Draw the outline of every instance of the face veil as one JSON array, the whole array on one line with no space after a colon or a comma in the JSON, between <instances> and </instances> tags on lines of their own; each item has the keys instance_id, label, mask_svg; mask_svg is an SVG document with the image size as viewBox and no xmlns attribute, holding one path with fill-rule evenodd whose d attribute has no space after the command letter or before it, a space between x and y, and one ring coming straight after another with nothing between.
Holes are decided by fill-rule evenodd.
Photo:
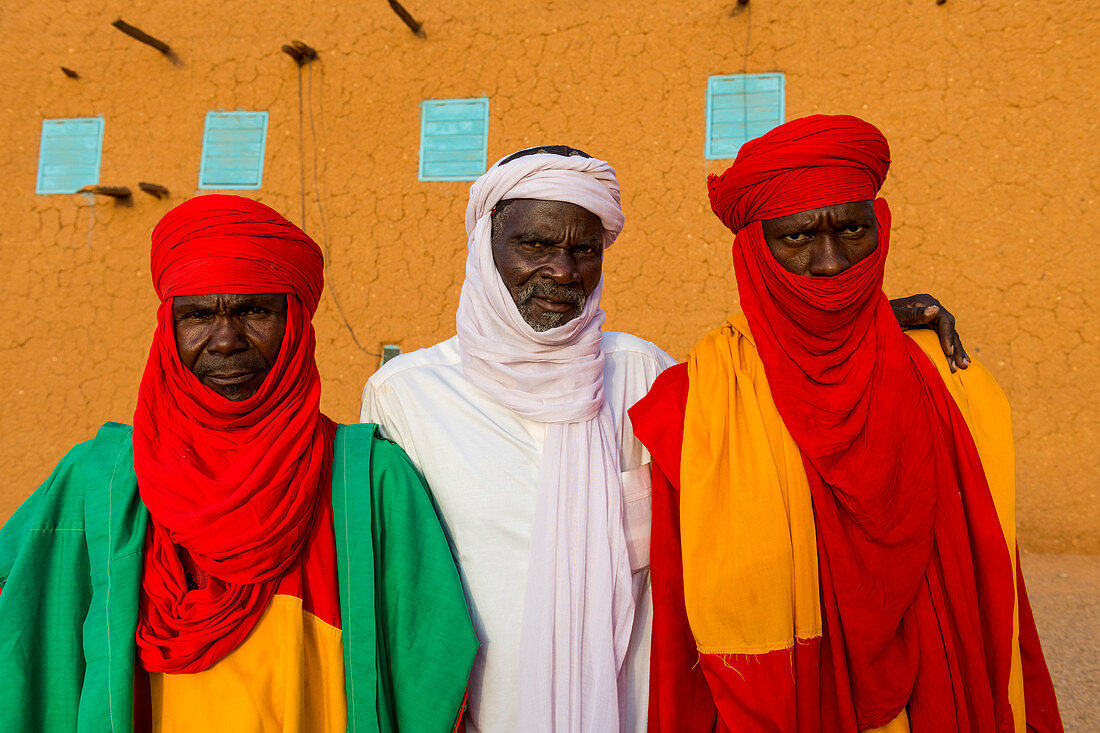
<instances>
[{"instance_id":1,"label":"face veil","mask_svg":"<svg viewBox=\"0 0 1100 733\"><path fill-rule=\"evenodd\" d=\"M311 321L323 287L323 260L318 246L298 228L269 207L244 197L213 195L194 198L171 210L153 231L151 265L154 286L161 301L150 354L141 383L134 419L134 460L140 495L150 513L137 640L142 667L151 672L189 673L207 669L242 642L263 613L283 573L296 560L312 528L321 492L328 485L335 425L319 411L320 383L314 357L315 337ZM236 403L205 386L182 364L176 350L172 304L175 295L286 293L287 323L279 355L256 394ZM210 577L204 588L188 589L180 552Z\"/></svg>"}]
</instances>

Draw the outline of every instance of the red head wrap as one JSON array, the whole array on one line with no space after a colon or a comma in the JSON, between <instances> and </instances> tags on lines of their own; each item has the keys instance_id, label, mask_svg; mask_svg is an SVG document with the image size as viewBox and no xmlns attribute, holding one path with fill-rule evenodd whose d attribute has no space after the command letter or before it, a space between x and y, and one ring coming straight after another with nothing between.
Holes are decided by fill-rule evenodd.
<instances>
[{"instance_id":1,"label":"red head wrap","mask_svg":"<svg viewBox=\"0 0 1100 733\"><path fill-rule=\"evenodd\" d=\"M323 287L323 256L316 243L298 227L267 205L243 197L228 195L207 195L191 199L169 211L156 226L152 235L151 266L154 287L161 301L177 295L231 293L235 294L292 293L305 305L311 316L316 310Z\"/></svg>"},{"instance_id":2,"label":"red head wrap","mask_svg":"<svg viewBox=\"0 0 1100 733\"><path fill-rule=\"evenodd\" d=\"M788 122L743 145L731 167L721 175L707 177L712 210L734 234L752 221L770 219L825 206L873 199L884 181L890 164L890 151L886 139L876 127L856 117L816 115Z\"/></svg>"},{"instance_id":3,"label":"red head wrap","mask_svg":"<svg viewBox=\"0 0 1100 733\"><path fill-rule=\"evenodd\" d=\"M237 646L257 622L283 573L295 562L310 531L321 494L329 481L334 424L319 412L320 381L314 358L315 338L311 320L323 287L323 258L317 245L302 231L266 205L239 196L211 195L191 199L169 212L153 231L151 260L153 282L162 302L134 418L134 463L141 496L150 513L137 644L142 665L149 671L184 673L204 670ZM176 348L172 304L174 295L287 293L287 323L279 354L256 394L242 401L231 401L201 383L181 362ZM188 589L180 552L211 577L203 589Z\"/></svg>"},{"instance_id":4,"label":"red head wrap","mask_svg":"<svg viewBox=\"0 0 1100 733\"><path fill-rule=\"evenodd\" d=\"M810 484L817 531L824 629L820 678L821 699L836 702L822 728L862 730L885 725L907 706L914 730L955 730L956 721L967 721L959 730L991 730L1007 713L1008 646L988 647L986 639L1011 639L1012 578L1004 543L970 546L968 536L998 531L997 519L976 448L965 423L933 365L915 343L902 334L882 289L890 226L889 209L882 198L875 201L879 241L875 252L834 277L799 276L786 271L774 258L763 236L761 221L821 207L874 199L890 165L888 143L875 127L854 117L817 115L787 123L744 145L729 170L708 180L713 211L736 234L733 255L740 299L777 408L800 450ZM945 657L943 639L951 639L952 649Z\"/></svg>"}]
</instances>

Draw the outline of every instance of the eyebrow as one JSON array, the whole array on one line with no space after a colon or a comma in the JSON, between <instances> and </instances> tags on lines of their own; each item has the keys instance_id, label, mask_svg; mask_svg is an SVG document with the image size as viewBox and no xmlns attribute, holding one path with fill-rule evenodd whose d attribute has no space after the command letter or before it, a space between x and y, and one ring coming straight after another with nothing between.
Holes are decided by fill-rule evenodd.
<instances>
[{"instance_id":1,"label":"eyebrow","mask_svg":"<svg viewBox=\"0 0 1100 733\"><path fill-rule=\"evenodd\" d=\"M239 294L237 299L228 304L229 310L238 310L244 308L261 307L265 308L278 307L274 304L268 303L260 299L267 294ZM217 301L203 301L199 302L181 301L178 297L173 304L173 312L178 309L188 311L217 310ZM179 296L183 297L194 297L192 296Z\"/></svg>"},{"instance_id":2,"label":"eyebrow","mask_svg":"<svg viewBox=\"0 0 1100 733\"><path fill-rule=\"evenodd\" d=\"M559 239L559 233L555 233L546 228L542 228L537 224L533 224L524 229L518 229L511 235L511 239L522 243L526 241L537 240L542 241ZM600 245L603 241L603 235L601 231L601 234L588 238L580 240L574 246L585 245L583 246Z\"/></svg>"},{"instance_id":3,"label":"eyebrow","mask_svg":"<svg viewBox=\"0 0 1100 733\"><path fill-rule=\"evenodd\" d=\"M519 240L532 239L547 239L555 236L548 226L537 224L539 223L530 223L525 225L522 229L518 228L513 232L512 237Z\"/></svg>"},{"instance_id":4,"label":"eyebrow","mask_svg":"<svg viewBox=\"0 0 1100 733\"><path fill-rule=\"evenodd\" d=\"M783 235L798 232L816 224L821 218L817 216L803 216L786 223L773 223L769 226L775 229L777 234Z\"/></svg>"},{"instance_id":5,"label":"eyebrow","mask_svg":"<svg viewBox=\"0 0 1100 733\"><path fill-rule=\"evenodd\" d=\"M800 212L794 216L799 217L786 224L774 224L777 230L785 234L801 231L820 223L824 218L822 214L811 215L806 212ZM877 221L873 214L858 211L854 211L835 217L837 225L844 225L857 224L865 226L873 224Z\"/></svg>"}]
</instances>

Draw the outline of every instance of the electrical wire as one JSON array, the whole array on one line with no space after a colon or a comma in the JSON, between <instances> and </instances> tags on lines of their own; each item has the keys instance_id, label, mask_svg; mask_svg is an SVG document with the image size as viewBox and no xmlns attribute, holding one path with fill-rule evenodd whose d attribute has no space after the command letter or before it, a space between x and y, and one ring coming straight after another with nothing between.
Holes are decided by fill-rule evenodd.
<instances>
[{"instance_id":1,"label":"electrical wire","mask_svg":"<svg viewBox=\"0 0 1100 733\"><path fill-rule=\"evenodd\" d=\"M304 129L305 109L308 109L313 151L313 166L314 198L319 212L322 234L322 246L326 275L330 271L331 255L327 218L323 207L318 170L318 141L313 111L312 92L312 75L313 62L306 64L305 104L303 101L302 66L298 67L300 177L300 188L303 228L306 223L306 210L304 138ZM381 358L381 354L367 350L359 340L344 310L332 278L326 276L327 290L336 308L339 317L343 323L357 348L369 356Z\"/></svg>"}]
</instances>

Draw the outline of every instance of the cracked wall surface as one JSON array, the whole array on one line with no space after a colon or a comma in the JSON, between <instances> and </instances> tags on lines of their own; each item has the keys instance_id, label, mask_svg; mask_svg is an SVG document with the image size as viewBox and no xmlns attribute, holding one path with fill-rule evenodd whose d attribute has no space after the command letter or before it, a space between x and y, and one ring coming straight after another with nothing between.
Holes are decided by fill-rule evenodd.
<instances>
[{"instance_id":1,"label":"cracked wall surface","mask_svg":"<svg viewBox=\"0 0 1100 733\"><path fill-rule=\"evenodd\" d=\"M0 406L0 518L7 517L73 444L89 438L105 420L130 422L155 320L155 300L148 274L149 233L161 215L196 191L204 116L209 109L270 111L263 189L251 194L303 225L328 251L327 293L315 318L325 411L340 422L356 420L360 387L377 366L382 343L415 349L452 335L465 254L463 215L468 183L418 183L419 104L423 99L486 96L490 99L489 160L536 143L568 143L611 161L621 176L628 225L605 261L608 327L635 332L683 358L693 341L738 307L729 254L732 237L708 211L704 177L729 163L703 160L705 88L710 74L784 72L787 119L818 112L859 114L880 126L891 142L894 164L884 190L895 215L887 293L933 292L957 314L967 346L993 371L1012 401L1017 442L1020 542L1035 551L1100 552L1097 494L1100 376L1098 249L1091 231L1100 184L1100 6L1090 0L899 2L756 0L739 13L735 0L636 4L406 0L405 5L424 26L424 40L411 34L384 3L198 1L182 4L127 0L9 2L0 19L0 48L10 61L0 79L4 215L0 220ZM104 116L101 183L134 189L132 207L78 195L36 196L34 190L42 118ZM172 45L181 66L110 27L117 16ZM321 58L300 72L279 47L298 38L317 49ZM136 190L139 180L166 185L171 196L159 201ZM59 66L75 69L82 78L67 79Z\"/></svg>"}]
</instances>

